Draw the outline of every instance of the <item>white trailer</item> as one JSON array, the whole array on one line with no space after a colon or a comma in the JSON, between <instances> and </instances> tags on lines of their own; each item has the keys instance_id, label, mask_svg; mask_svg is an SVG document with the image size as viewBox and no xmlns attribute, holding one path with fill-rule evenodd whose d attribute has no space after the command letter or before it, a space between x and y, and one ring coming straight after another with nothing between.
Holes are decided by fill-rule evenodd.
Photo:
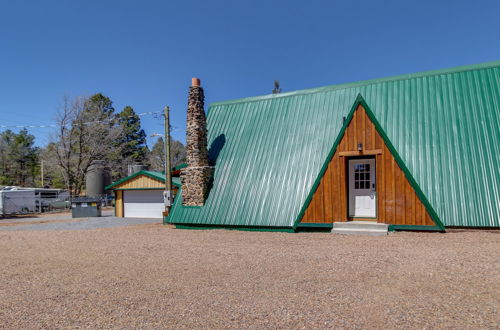
<instances>
[{"instance_id":1,"label":"white trailer","mask_svg":"<svg viewBox=\"0 0 500 330\"><path fill-rule=\"evenodd\" d=\"M21 214L32 213L36 212L35 197L35 190L0 190L0 215L17 214Z\"/></svg>"}]
</instances>

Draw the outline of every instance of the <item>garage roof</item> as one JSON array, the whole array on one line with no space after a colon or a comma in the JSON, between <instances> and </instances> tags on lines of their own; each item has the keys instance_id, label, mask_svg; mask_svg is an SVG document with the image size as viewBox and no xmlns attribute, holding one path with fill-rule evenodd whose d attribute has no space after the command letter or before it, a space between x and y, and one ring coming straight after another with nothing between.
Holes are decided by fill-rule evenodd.
<instances>
[{"instance_id":1,"label":"garage roof","mask_svg":"<svg viewBox=\"0 0 500 330\"><path fill-rule=\"evenodd\" d=\"M165 176L163 172L150 171L146 170L142 170L140 171L135 173L118 181L113 183L105 188L107 190L113 189L118 186L128 181L141 175L142 175L158 180L162 182L165 182ZM172 184L177 187L180 188L181 184L180 178L176 177L172 177Z\"/></svg>"}]
</instances>

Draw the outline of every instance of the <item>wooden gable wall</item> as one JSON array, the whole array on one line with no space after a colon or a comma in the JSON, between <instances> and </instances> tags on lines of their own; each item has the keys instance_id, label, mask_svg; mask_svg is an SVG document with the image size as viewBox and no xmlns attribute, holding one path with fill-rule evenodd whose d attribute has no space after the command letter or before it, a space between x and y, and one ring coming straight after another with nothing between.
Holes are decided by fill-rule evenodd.
<instances>
[{"instance_id":1,"label":"wooden gable wall","mask_svg":"<svg viewBox=\"0 0 500 330\"><path fill-rule=\"evenodd\" d=\"M126 181L112 189L164 189L165 183L159 180L154 179L145 175L140 175Z\"/></svg>"},{"instance_id":2,"label":"wooden gable wall","mask_svg":"<svg viewBox=\"0 0 500 330\"><path fill-rule=\"evenodd\" d=\"M325 223L342 222L348 220L348 202L346 172L347 158L351 156L374 156L376 160L377 222L399 225L434 225L433 221L408 181L373 124L362 105L359 105L355 112L333 157L330 162L310 203L307 208L301 221L303 223ZM358 143L363 143L363 152L357 152Z\"/></svg>"}]
</instances>

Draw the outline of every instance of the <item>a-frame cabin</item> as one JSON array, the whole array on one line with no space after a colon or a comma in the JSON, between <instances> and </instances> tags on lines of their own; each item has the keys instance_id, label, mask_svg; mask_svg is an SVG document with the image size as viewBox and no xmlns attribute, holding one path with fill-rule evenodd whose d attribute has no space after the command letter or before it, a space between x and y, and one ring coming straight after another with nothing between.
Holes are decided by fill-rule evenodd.
<instances>
[{"instance_id":1,"label":"a-frame cabin","mask_svg":"<svg viewBox=\"0 0 500 330\"><path fill-rule=\"evenodd\" d=\"M207 115L208 147L214 169L209 191L201 207L183 205L182 191L175 200L170 214L164 221L180 227L216 227L258 230L276 230L295 231L303 227L332 228L332 224L355 220L369 220L386 224L393 229L441 230L452 227L499 228L500 221L500 61L487 63L277 94L253 97L211 104Z\"/></svg>"}]
</instances>

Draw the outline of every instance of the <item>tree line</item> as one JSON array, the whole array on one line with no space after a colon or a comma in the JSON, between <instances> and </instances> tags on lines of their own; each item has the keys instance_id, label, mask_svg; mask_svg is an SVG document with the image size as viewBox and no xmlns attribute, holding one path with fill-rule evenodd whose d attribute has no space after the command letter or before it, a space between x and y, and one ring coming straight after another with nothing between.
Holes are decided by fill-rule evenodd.
<instances>
[{"instance_id":1,"label":"tree line","mask_svg":"<svg viewBox=\"0 0 500 330\"><path fill-rule=\"evenodd\" d=\"M43 161L43 187L67 189L72 195L80 195L85 187L85 177L93 161L100 160L110 169L113 181L126 176L129 165L138 164L149 165L151 170L164 171L164 139L159 137L150 151L146 143L146 133L141 127L141 120L132 107L127 106L120 112L115 111L111 99L100 93L87 97L65 97L56 118L56 128L46 146L35 147L35 138L26 128L16 133L11 130L6 130L0 133L0 185L33 186L42 187L41 167ZM185 149L181 141L171 140L171 165L176 166L185 162Z\"/></svg>"}]
</instances>

